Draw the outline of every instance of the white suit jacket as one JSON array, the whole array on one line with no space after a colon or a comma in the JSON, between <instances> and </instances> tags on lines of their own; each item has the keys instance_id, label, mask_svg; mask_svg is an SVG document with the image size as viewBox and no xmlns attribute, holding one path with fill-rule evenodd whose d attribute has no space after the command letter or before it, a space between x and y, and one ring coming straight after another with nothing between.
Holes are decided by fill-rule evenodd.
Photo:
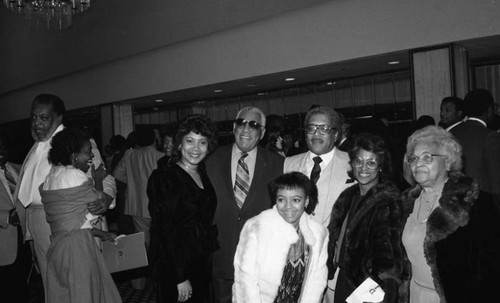
<instances>
[{"instance_id":1,"label":"white suit jacket","mask_svg":"<svg viewBox=\"0 0 500 303\"><path fill-rule=\"evenodd\" d=\"M318 203L312 215L314 220L327 228L330 221L330 215L334 204L342 191L353 184L351 183L346 183L350 178L347 173L351 169L349 163L349 157L347 153L335 148L333 158L327 166L321 171L320 176L317 182L318 192ZM308 163L309 156L311 152L307 152L286 158L284 164L284 173L295 171L303 173L309 177L308 172L310 172L313 165L313 163Z\"/></svg>"}]
</instances>

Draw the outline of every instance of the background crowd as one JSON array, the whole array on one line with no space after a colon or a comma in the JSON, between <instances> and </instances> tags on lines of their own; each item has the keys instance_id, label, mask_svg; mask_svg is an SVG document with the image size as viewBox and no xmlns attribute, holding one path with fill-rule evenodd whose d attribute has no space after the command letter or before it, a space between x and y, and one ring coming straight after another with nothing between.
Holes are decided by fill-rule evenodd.
<instances>
[{"instance_id":1,"label":"background crowd","mask_svg":"<svg viewBox=\"0 0 500 303\"><path fill-rule=\"evenodd\" d=\"M480 302L491 296L500 281L500 146L499 117L489 91L478 89L468 93L464 100L451 96L442 100L439 125L429 116L419 117L405 142L391 137L386 121L376 116L359 126L331 108L313 105L305 117L303 131L287 123L283 116L267 115L255 106L239 109L233 124L234 143L218 147L215 125L204 115L188 116L177 125L169 125L160 130L139 129L124 137L115 135L104 148L103 159L89 133L63 125L64 102L55 95L38 95L31 104L31 127L34 144L21 167L8 161L11 138L0 134L0 218L2 247L0 251L0 283L19 302L24 302L31 263L43 279L45 302L121 302L119 295L99 252L101 241L114 241L117 233L144 232L150 266L132 281L133 288L142 289L148 277L156 282L157 302L343 302L367 278L374 280L385 293L384 302Z\"/></svg>"}]
</instances>

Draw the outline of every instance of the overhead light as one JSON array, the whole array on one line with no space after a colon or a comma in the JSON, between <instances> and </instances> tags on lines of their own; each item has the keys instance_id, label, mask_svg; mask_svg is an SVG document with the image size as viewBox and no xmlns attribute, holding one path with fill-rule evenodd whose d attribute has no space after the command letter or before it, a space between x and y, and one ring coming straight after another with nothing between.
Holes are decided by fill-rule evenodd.
<instances>
[{"instance_id":1,"label":"overhead light","mask_svg":"<svg viewBox=\"0 0 500 303\"><path fill-rule=\"evenodd\" d=\"M332 82L327 82L326 85L330 85L328 86L335 84Z\"/></svg>"},{"instance_id":2,"label":"overhead light","mask_svg":"<svg viewBox=\"0 0 500 303\"><path fill-rule=\"evenodd\" d=\"M261 92L256 95L262 96L266 94L263 92Z\"/></svg>"},{"instance_id":3,"label":"overhead light","mask_svg":"<svg viewBox=\"0 0 500 303\"><path fill-rule=\"evenodd\" d=\"M153 110L156 111L158 110L158 107L153 107Z\"/></svg>"},{"instance_id":4,"label":"overhead light","mask_svg":"<svg viewBox=\"0 0 500 303\"><path fill-rule=\"evenodd\" d=\"M10 10L25 16L25 17L33 28L54 31L64 30L70 27L72 23L72 19L73 15L82 13L90 8L90 0L49 0L10 0L8 1L3 1L4 5Z\"/></svg>"},{"instance_id":5,"label":"overhead light","mask_svg":"<svg viewBox=\"0 0 500 303\"><path fill-rule=\"evenodd\" d=\"M251 83L246 85L248 86L246 87L255 87L258 85L255 83Z\"/></svg>"},{"instance_id":6,"label":"overhead light","mask_svg":"<svg viewBox=\"0 0 500 303\"><path fill-rule=\"evenodd\" d=\"M400 63L400 61L391 61L387 63L390 65L395 65Z\"/></svg>"},{"instance_id":7,"label":"overhead light","mask_svg":"<svg viewBox=\"0 0 500 303\"><path fill-rule=\"evenodd\" d=\"M163 99L156 99L155 101L156 103L160 103L164 101Z\"/></svg>"},{"instance_id":8,"label":"overhead light","mask_svg":"<svg viewBox=\"0 0 500 303\"><path fill-rule=\"evenodd\" d=\"M290 82L288 81L293 81L296 79L292 77L288 77L290 78L285 78L285 81Z\"/></svg>"},{"instance_id":9,"label":"overhead light","mask_svg":"<svg viewBox=\"0 0 500 303\"><path fill-rule=\"evenodd\" d=\"M214 93L219 93L224 91L220 89L216 89L215 91L214 89Z\"/></svg>"}]
</instances>

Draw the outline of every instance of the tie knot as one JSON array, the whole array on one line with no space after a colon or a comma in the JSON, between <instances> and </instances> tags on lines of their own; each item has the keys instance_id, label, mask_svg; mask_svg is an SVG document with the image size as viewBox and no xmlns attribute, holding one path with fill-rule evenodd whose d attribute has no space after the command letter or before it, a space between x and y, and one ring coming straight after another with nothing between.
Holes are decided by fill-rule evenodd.
<instances>
[{"instance_id":1,"label":"tie knot","mask_svg":"<svg viewBox=\"0 0 500 303\"><path fill-rule=\"evenodd\" d=\"M248 153L244 152L242 152L240 159L240 160L244 160L248 155Z\"/></svg>"},{"instance_id":2,"label":"tie knot","mask_svg":"<svg viewBox=\"0 0 500 303\"><path fill-rule=\"evenodd\" d=\"M322 158L318 156L317 156L313 158L314 163L317 164L321 163L322 162Z\"/></svg>"}]
</instances>

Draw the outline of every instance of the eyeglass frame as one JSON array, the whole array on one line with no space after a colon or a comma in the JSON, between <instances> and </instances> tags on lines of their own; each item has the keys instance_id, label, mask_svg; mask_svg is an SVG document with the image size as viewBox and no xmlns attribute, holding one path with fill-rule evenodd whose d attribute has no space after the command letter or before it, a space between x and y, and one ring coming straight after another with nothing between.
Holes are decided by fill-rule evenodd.
<instances>
[{"instance_id":1,"label":"eyeglass frame","mask_svg":"<svg viewBox=\"0 0 500 303\"><path fill-rule=\"evenodd\" d=\"M304 131L308 134L315 134L317 130L319 134L322 135L328 135L332 133L332 131L338 132L337 131L339 130L337 128L331 127L325 124L317 125L319 124L307 124L304 129ZM314 130L311 132L307 129L310 127L314 127Z\"/></svg>"},{"instance_id":2,"label":"eyeglass frame","mask_svg":"<svg viewBox=\"0 0 500 303\"><path fill-rule=\"evenodd\" d=\"M425 164L430 164L434 161L434 157L442 156L443 157L447 157L447 155L438 154L434 154L429 152L424 152L419 155L420 156L413 155L405 157L405 161L411 166L413 166L417 165L419 161L423 161L421 162ZM423 156L428 156L430 160L425 160L424 161ZM410 160L411 157L414 160Z\"/></svg>"},{"instance_id":3,"label":"eyeglass frame","mask_svg":"<svg viewBox=\"0 0 500 303\"><path fill-rule=\"evenodd\" d=\"M359 158L361 157L357 157L351 161L350 160L350 165L354 168L361 168L365 165L370 170L376 170L380 168L381 164L378 160L371 158L365 159ZM369 166L368 161L372 161L376 163L376 167L370 167L370 164ZM361 161L360 165L355 165L354 162L357 161Z\"/></svg>"},{"instance_id":4,"label":"eyeglass frame","mask_svg":"<svg viewBox=\"0 0 500 303\"><path fill-rule=\"evenodd\" d=\"M250 130L252 131L256 131L260 130L265 126L263 126L259 123L253 120L249 121L246 120L242 118L237 118L239 119L234 120L235 127L243 129L244 128L248 125Z\"/></svg>"}]
</instances>

